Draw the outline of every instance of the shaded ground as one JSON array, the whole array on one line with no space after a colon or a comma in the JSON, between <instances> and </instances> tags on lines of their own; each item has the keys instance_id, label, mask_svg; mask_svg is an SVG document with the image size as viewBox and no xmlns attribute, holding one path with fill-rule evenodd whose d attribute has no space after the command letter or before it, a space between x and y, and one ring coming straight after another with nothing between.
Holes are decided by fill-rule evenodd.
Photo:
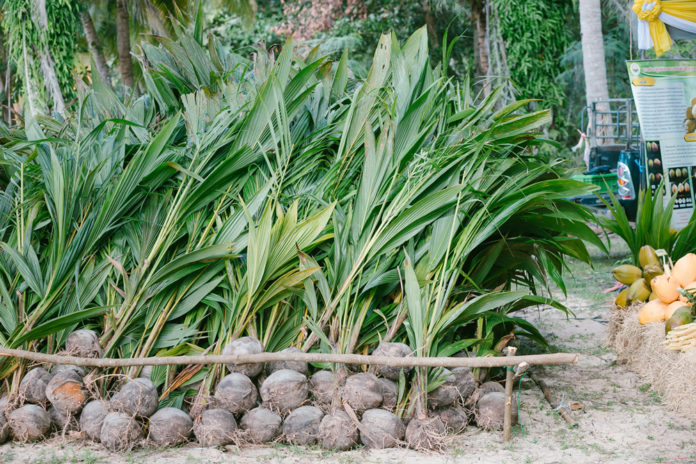
<instances>
[{"instance_id":1,"label":"shaded ground","mask_svg":"<svg viewBox=\"0 0 696 464\"><path fill-rule=\"evenodd\" d=\"M527 378L522 379L520 391L520 418L523 428L516 427L512 442L504 444L500 432L485 432L472 427L465 433L449 439L446 450L439 454L424 454L402 449L368 451L363 449L341 453L283 445L220 450L186 447L170 450L137 450L120 455L104 452L99 446L73 441L54 440L36 445L7 444L0 447L0 462L5 463L212 463L324 463L443 463L611 463L696 462L696 424L664 409L660 397L650 392L649 386L642 383L638 376L615 362L616 356L603 346L608 308L613 296L601 293L602 289L613 286L610 271L620 258L598 258L593 269L579 263L573 264L574 278L569 280L566 304L576 315L567 319L556 309L530 310L525 316L539 327L556 350L580 352L583 356L577 365L548 367L538 370L536 375L545 380L554 395L566 403L577 402L585 408L571 412L579 427L571 430L558 414L551 409L534 383Z\"/></svg>"}]
</instances>

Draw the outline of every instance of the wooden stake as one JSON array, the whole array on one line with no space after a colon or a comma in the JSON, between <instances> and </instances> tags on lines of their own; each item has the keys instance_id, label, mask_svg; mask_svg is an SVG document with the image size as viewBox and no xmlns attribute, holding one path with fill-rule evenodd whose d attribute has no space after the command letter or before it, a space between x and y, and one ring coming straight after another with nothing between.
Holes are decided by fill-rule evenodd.
<instances>
[{"instance_id":1,"label":"wooden stake","mask_svg":"<svg viewBox=\"0 0 696 464\"><path fill-rule=\"evenodd\" d=\"M558 411L562 418L568 423L571 428L575 428L579 426L570 416L566 410L553 401L549 390L547 386L544 381L534 376L530 369L529 375L532 379L537 385L543 393L545 398L549 404L554 410Z\"/></svg>"},{"instance_id":2,"label":"wooden stake","mask_svg":"<svg viewBox=\"0 0 696 464\"><path fill-rule=\"evenodd\" d=\"M328 363L378 365L388 365L396 367L456 367L487 368L519 365L525 363L532 365L561 364L576 364L580 355L573 353L559 353L535 355L497 357L395 357L347 354L307 353L290 353L284 352L238 355L207 355L131 358L89 358L61 355L47 354L3 347L0 346L0 355L30 360L43 363L72 365L107 368L138 366L215 364L242 364L284 361L295 361L315 363Z\"/></svg>"},{"instance_id":3,"label":"wooden stake","mask_svg":"<svg viewBox=\"0 0 696 464\"><path fill-rule=\"evenodd\" d=\"M512 369L507 369L506 373L505 392L505 402L503 436L505 442L510 441L511 437L512 415L512 402L513 382L514 373ZM504 350L507 357L514 357L517 349L516 347L508 347Z\"/></svg>"}]
</instances>

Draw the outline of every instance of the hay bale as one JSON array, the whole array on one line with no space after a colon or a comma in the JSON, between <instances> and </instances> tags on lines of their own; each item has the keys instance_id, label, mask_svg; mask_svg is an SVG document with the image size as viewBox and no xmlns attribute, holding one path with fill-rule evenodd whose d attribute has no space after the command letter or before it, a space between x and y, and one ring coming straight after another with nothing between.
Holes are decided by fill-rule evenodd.
<instances>
[{"instance_id":1,"label":"hay bale","mask_svg":"<svg viewBox=\"0 0 696 464\"><path fill-rule=\"evenodd\" d=\"M308 363L300 361L276 361L268 364L268 371L272 373L280 370L287 369L296 371L306 376L308 373ZM303 351L296 347L288 347L288 348L281 350L280 353L303 353Z\"/></svg>"},{"instance_id":2,"label":"hay bale","mask_svg":"<svg viewBox=\"0 0 696 464\"><path fill-rule=\"evenodd\" d=\"M156 411L158 404L158 395L153 383L149 379L137 378L127 382L111 399L111 407L116 411L122 412L130 416L135 416L148 417Z\"/></svg>"},{"instance_id":3,"label":"hay bale","mask_svg":"<svg viewBox=\"0 0 696 464\"><path fill-rule=\"evenodd\" d=\"M245 437L250 441L254 443L264 443L273 441L280 435L282 420L280 416L274 412L264 407L257 407L244 414L241 421L241 426L245 433Z\"/></svg>"},{"instance_id":4,"label":"hay bale","mask_svg":"<svg viewBox=\"0 0 696 464\"><path fill-rule=\"evenodd\" d=\"M73 415L79 412L82 408L87 399L87 393L82 380L78 373L72 370L63 370L53 376L47 385L46 390L46 397L52 405L59 412L61 416Z\"/></svg>"},{"instance_id":5,"label":"hay bale","mask_svg":"<svg viewBox=\"0 0 696 464\"><path fill-rule=\"evenodd\" d=\"M247 336L236 339L229 343L223 348L222 353L224 355L258 354L264 352L264 348L260 341L256 338ZM226 365L227 369L232 373L240 373L252 378L258 376L262 371L264 367L264 363L257 363L255 364L240 364L236 365L232 364Z\"/></svg>"},{"instance_id":6,"label":"hay bale","mask_svg":"<svg viewBox=\"0 0 696 464\"><path fill-rule=\"evenodd\" d=\"M432 450L441 448L444 442L444 438L446 434L445 426L438 416L423 418L412 418L406 428L405 435L406 440L410 448L417 450Z\"/></svg>"},{"instance_id":7,"label":"hay bale","mask_svg":"<svg viewBox=\"0 0 696 464\"><path fill-rule=\"evenodd\" d=\"M238 373L231 373L224 377L219 383L216 389L214 396L218 406L225 409L234 414L240 414L252 408L256 405L258 398L258 394L257 389L253 382L245 375Z\"/></svg>"},{"instance_id":8,"label":"hay bale","mask_svg":"<svg viewBox=\"0 0 696 464\"><path fill-rule=\"evenodd\" d=\"M454 376L459 396L459 400L463 403L473 394L477 387L477 383L475 377L469 368L465 367L453 368L451 372Z\"/></svg>"},{"instance_id":9,"label":"hay bale","mask_svg":"<svg viewBox=\"0 0 696 464\"><path fill-rule=\"evenodd\" d=\"M441 374L444 378L444 382L428 394L428 407L432 409L448 407L454 404L459 398L459 391L455 375L450 371L444 368Z\"/></svg>"},{"instance_id":10,"label":"hay bale","mask_svg":"<svg viewBox=\"0 0 696 464\"><path fill-rule=\"evenodd\" d=\"M359 433L356 425L349 417L347 413L341 410L338 410L330 414L325 415L322 419L319 428L319 439L322 446L326 449L340 451L351 449L356 445L359 437Z\"/></svg>"},{"instance_id":11,"label":"hay bale","mask_svg":"<svg viewBox=\"0 0 696 464\"><path fill-rule=\"evenodd\" d=\"M274 372L269 377L264 380L260 390L261 397L264 403L271 409L278 410L285 413L297 408L306 401L309 391L309 386L306 376L294 370L283 369Z\"/></svg>"},{"instance_id":12,"label":"hay bale","mask_svg":"<svg viewBox=\"0 0 696 464\"><path fill-rule=\"evenodd\" d=\"M372 356L403 357L412 356L412 350L406 345L402 343L386 342L380 342L373 352ZM378 375L391 380L398 381L400 373L403 371L405 375L411 371L412 367L397 367L385 365L375 366L375 371Z\"/></svg>"},{"instance_id":13,"label":"hay bale","mask_svg":"<svg viewBox=\"0 0 696 464\"><path fill-rule=\"evenodd\" d=\"M307 445L315 443L319 435L319 427L324 414L319 408L311 406L303 406L294 410L285 420L283 426L283 435L288 443L299 445Z\"/></svg>"},{"instance_id":14,"label":"hay bale","mask_svg":"<svg viewBox=\"0 0 696 464\"><path fill-rule=\"evenodd\" d=\"M325 370L319 370L310 379L310 390L316 404L323 407L328 407L333 402L334 398L339 399L339 392L343 383L338 376L331 371Z\"/></svg>"},{"instance_id":15,"label":"hay bale","mask_svg":"<svg viewBox=\"0 0 696 464\"><path fill-rule=\"evenodd\" d=\"M487 429L502 429L504 422L505 400L505 394L498 392L491 392L483 395L477 402L475 415L477 425L482 428ZM517 412L517 405L516 400L513 396L512 403L512 425L516 424L518 419Z\"/></svg>"},{"instance_id":16,"label":"hay bale","mask_svg":"<svg viewBox=\"0 0 696 464\"><path fill-rule=\"evenodd\" d=\"M16 441L25 442L31 442L39 440L45 437L50 430L51 420L49 413L39 406L30 404L14 410L8 414L8 422L12 436Z\"/></svg>"},{"instance_id":17,"label":"hay bale","mask_svg":"<svg viewBox=\"0 0 696 464\"><path fill-rule=\"evenodd\" d=\"M448 408L434 410L429 414L433 417L438 417L442 422L444 424L446 433L451 434L457 434L462 432L466 429L469 419L467 411L460 407L456 406Z\"/></svg>"},{"instance_id":18,"label":"hay bale","mask_svg":"<svg viewBox=\"0 0 696 464\"><path fill-rule=\"evenodd\" d=\"M387 410L392 411L396 408L397 404L398 396L398 385L394 381L384 378L378 378L381 386L381 391L383 399L381 407Z\"/></svg>"},{"instance_id":19,"label":"hay bale","mask_svg":"<svg viewBox=\"0 0 696 464\"><path fill-rule=\"evenodd\" d=\"M94 441L99 441L104 420L109 411L108 410L108 404L101 400L93 400L86 404L82 410L80 417L80 428L86 437Z\"/></svg>"},{"instance_id":20,"label":"hay bale","mask_svg":"<svg viewBox=\"0 0 696 464\"><path fill-rule=\"evenodd\" d=\"M100 434L100 440L104 447L111 451L122 452L132 449L143 436L143 430L139 423L131 416L121 412L110 412L104 418Z\"/></svg>"},{"instance_id":21,"label":"hay bale","mask_svg":"<svg viewBox=\"0 0 696 464\"><path fill-rule=\"evenodd\" d=\"M21 380L18 391L20 399L26 402L36 404L43 404L47 402L46 393L46 388L53 375L41 367L37 367L28 371Z\"/></svg>"},{"instance_id":22,"label":"hay bale","mask_svg":"<svg viewBox=\"0 0 696 464\"><path fill-rule=\"evenodd\" d=\"M88 329L82 329L72 332L68 337L66 343L66 350L70 356L86 357L90 358L103 356L103 351L99 343L99 340L96 332Z\"/></svg>"},{"instance_id":23,"label":"hay bale","mask_svg":"<svg viewBox=\"0 0 696 464\"><path fill-rule=\"evenodd\" d=\"M360 437L363 444L369 448L381 449L394 447L404 438L405 428L402 422L397 416L390 412L382 409L370 409L364 412L361 422Z\"/></svg>"},{"instance_id":24,"label":"hay bale","mask_svg":"<svg viewBox=\"0 0 696 464\"><path fill-rule=\"evenodd\" d=\"M209 409L202 412L196 419L193 430L197 440L202 446L219 446L233 443L237 434L237 425L233 414L226 410L217 408L218 409Z\"/></svg>"},{"instance_id":25,"label":"hay bale","mask_svg":"<svg viewBox=\"0 0 696 464\"><path fill-rule=\"evenodd\" d=\"M366 373L358 373L348 377L342 390L342 398L358 413L370 409L379 407L383 400L382 391L382 385L374 374Z\"/></svg>"},{"instance_id":26,"label":"hay bale","mask_svg":"<svg viewBox=\"0 0 696 464\"><path fill-rule=\"evenodd\" d=\"M150 417L149 422L149 439L158 445L163 447L178 445L187 441L191 435L193 427L193 422L189 415L180 409L171 407L167 407L159 410Z\"/></svg>"}]
</instances>

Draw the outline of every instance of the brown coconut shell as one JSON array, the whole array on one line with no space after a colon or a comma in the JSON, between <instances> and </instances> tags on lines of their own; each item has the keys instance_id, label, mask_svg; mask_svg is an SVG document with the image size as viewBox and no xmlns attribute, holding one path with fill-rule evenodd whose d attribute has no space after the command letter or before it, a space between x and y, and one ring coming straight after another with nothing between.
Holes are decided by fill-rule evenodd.
<instances>
[{"instance_id":1,"label":"brown coconut shell","mask_svg":"<svg viewBox=\"0 0 696 464\"><path fill-rule=\"evenodd\" d=\"M193 428L194 434L199 443L204 446L219 446L233 443L237 435L237 424L233 414L224 409L217 408L203 411L195 420Z\"/></svg>"},{"instance_id":2,"label":"brown coconut shell","mask_svg":"<svg viewBox=\"0 0 696 464\"><path fill-rule=\"evenodd\" d=\"M410 448L417 450L432 450L442 448L446 432L445 426L438 416L423 418L411 418L405 432L405 438Z\"/></svg>"},{"instance_id":3,"label":"brown coconut shell","mask_svg":"<svg viewBox=\"0 0 696 464\"><path fill-rule=\"evenodd\" d=\"M342 390L342 397L350 406L354 410L358 413L370 409L379 407L383 400L382 389L382 385L377 377L370 373L360 373L351 375L347 378Z\"/></svg>"},{"instance_id":4,"label":"brown coconut shell","mask_svg":"<svg viewBox=\"0 0 696 464\"><path fill-rule=\"evenodd\" d=\"M286 413L301 406L307 399L309 391L309 385L306 376L294 370L284 369L273 372L267 379L266 377L261 387L260 392L264 405L270 409Z\"/></svg>"},{"instance_id":5,"label":"brown coconut shell","mask_svg":"<svg viewBox=\"0 0 696 464\"><path fill-rule=\"evenodd\" d=\"M36 404L43 404L47 402L46 393L46 388L53 375L41 366L30 370L25 374L20 383L18 391L20 399L26 402Z\"/></svg>"},{"instance_id":6,"label":"brown coconut shell","mask_svg":"<svg viewBox=\"0 0 696 464\"><path fill-rule=\"evenodd\" d=\"M159 410L150 417L149 422L149 439L156 444L163 447L178 445L185 442L190 438L193 428L193 422L189 415L180 409L171 407L167 407Z\"/></svg>"},{"instance_id":7,"label":"brown coconut shell","mask_svg":"<svg viewBox=\"0 0 696 464\"><path fill-rule=\"evenodd\" d=\"M68 336L66 343L66 350L69 355L92 358L93 357L103 357L103 350L100 345L98 336L93 330L85 329L81 329L73 332Z\"/></svg>"},{"instance_id":8,"label":"brown coconut shell","mask_svg":"<svg viewBox=\"0 0 696 464\"><path fill-rule=\"evenodd\" d=\"M246 375L238 373L232 373L222 378L215 391L215 399L218 407L225 409L234 414L240 414L255 407L258 399L258 394L257 389L253 382Z\"/></svg>"},{"instance_id":9,"label":"brown coconut shell","mask_svg":"<svg viewBox=\"0 0 696 464\"><path fill-rule=\"evenodd\" d=\"M340 409L330 414L325 415L322 419L319 428L319 439L322 446L326 449L340 451L351 449L357 444L359 437L359 433L357 427L345 412Z\"/></svg>"},{"instance_id":10,"label":"brown coconut shell","mask_svg":"<svg viewBox=\"0 0 696 464\"><path fill-rule=\"evenodd\" d=\"M465 430L469 421L469 416L466 411L466 410L458 406L442 409L438 409L430 412L430 417L438 417L442 422L444 424L446 433L453 434L458 434Z\"/></svg>"},{"instance_id":11,"label":"brown coconut shell","mask_svg":"<svg viewBox=\"0 0 696 464\"><path fill-rule=\"evenodd\" d=\"M316 443L319 435L319 427L324 414L319 408L312 406L303 406L294 410L285 420L283 426L283 433L285 440L289 443L299 445L307 445Z\"/></svg>"},{"instance_id":12,"label":"brown coconut shell","mask_svg":"<svg viewBox=\"0 0 696 464\"><path fill-rule=\"evenodd\" d=\"M260 444L274 441L280 435L282 419L280 415L264 407L257 407L245 413L241 420L241 427L244 431L245 438L251 442Z\"/></svg>"},{"instance_id":13,"label":"brown coconut shell","mask_svg":"<svg viewBox=\"0 0 696 464\"><path fill-rule=\"evenodd\" d=\"M374 356L403 357L412 356L412 350L406 345L402 343L388 342L381 342L375 349L372 354ZM398 381L400 373L403 371L406 375L411 371L412 367L397 367L385 365L379 365L374 368L377 375L391 380Z\"/></svg>"},{"instance_id":14,"label":"brown coconut shell","mask_svg":"<svg viewBox=\"0 0 696 464\"><path fill-rule=\"evenodd\" d=\"M159 399L156 388L150 380L142 378L137 378L127 382L111 399L111 406L113 410L125 413L130 416L150 417L157 409Z\"/></svg>"},{"instance_id":15,"label":"brown coconut shell","mask_svg":"<svg viewBox=\"0 0 696 464\"><path fill-rule=\"evenodd\" d=\"M333 400L338 397L338 394L344 382L340 380L340 377L328 370L321 370L314 373L310 379L310 390L315 403L321 407L327 407L331 405Z\"/></svg>"},{"instance_id":16,"label":"brown coconut shell","mask_svg":"<svg viewBox=\"0 0 696 464\"><path fill-rule=\"evenodd\" d=\"M82 408L87 399L88 395L81 377L75 371L69 370L64 370L53 376L46 387L46 397L52 405L62 416L73 415L79 412Z\"/></svg>"},{"instance_id":17,"label":"brown coconut shell","mask_svg":"<svg viewBox=\"0 0 696 464\"><path fill-rule=\"evenodd\" d=\"M224 355L260 354L264 352L264 348L260 341L256 338L247 336L236 339L229 343L223 348L222 353ZM232 373L240 373L252 378L258 376L262 371L264 367L264 363L257 363L255 364L240 364L236 365L232 364L226 365L227 369Z\"/></svg>"},{"instance_id":18,"label":"brown coconut shell","mask_svg":"<svg viewBox=\"0 0 696 464\"><path fill-rule=\"evenodd\" d=\"M395 447L404 438L405 428L401 420L394 414L388 411L381 409L370 409L364 412L361 422L360 437L363 444L370 448L381 449Z\"/></svg>"},{"instance_id":19,"label":"brown coconut shell","mask_svg":"<svg viewBox=\"0 0 696 464\"><path fill-rule=\"evenodd\" d=\"M398 385L394 381L384 378L378 378L382 388L381 392L382 392L383 401L381 407L387 410L392 411L396 408L398 397Z\"/></svg>"},{"instance_id":20,"label":"brown coconut shell","mask_svg":"<svg viewBox=\"0 0 696 464\"><path fill-rule=\"evenodd\" d=\"M49 413L40 406L30 404L21 407L12 411L8 414L8 421L12 436L16 441L25 442L32 442L44 438L49 431L51 426L51 419Z\"/></svg>"},{"instance_id":21,"label":"brown coconut shell","mask_svg":"<svg viewBox=\"0 0 696 464\"><path fill-rule=\"evenodd\" d=\"M272 373L280 370L287 369L296 371L306 376L308 373L308 363L300 361L276 361L274 362L268 363L268 371ZM282 353L303 353L303 351L296 347L289 347L280 351Z\"/></svg>"},{"instance_id":22,"label":"brown coconut shell","mask_svg":"<svg viewBox=\"0 0 696 464\"><path fill-rule=\"evenodd\" d=\"M94 400L87 403L82 410L80 417L80 429L88 439L99 442L104 419L109 411L107 402L100 400Z\"/></svg>"},{"instance_id":23,"label":"brown coconut shell","mask_svg":"<svg viewBox=\"0 0 696 464\"><path fill-rule=\"evenodd\" d=\"M450 370L444 369L441 375L446 376L443 383L433 390L428 395L428 407L432 409L448 407L454 404L459 398L459 390L457 385L456 378Z\"/></svg>"},{"instance_id":24,"label":"brown coconut shell","mask_svg":"<svg viewBox=\"0 0 696 464\"><path fill-rule=\"evenodd\" d=\"M476 422L479 427L486 429L502 429L504 422L505 398L505 394L498 392L485 393L478 401L475 412ZM517 402L513 396L512 403L512 425L516 424L518 420L517 409Z\"/></svg>"},{"instance_id":25,"label":"brown coconut shell","mask_svg":"<svg viewBox=\"0 0 696 464\"><path fill-rule=\"evenodd\" d=\"M100 440L104 447L111 451L122 452L132 449L143 437L143 430L139 423L131 416L121 412L110 412L104 418L100 435Z\"/></svg>"}]
</instances>

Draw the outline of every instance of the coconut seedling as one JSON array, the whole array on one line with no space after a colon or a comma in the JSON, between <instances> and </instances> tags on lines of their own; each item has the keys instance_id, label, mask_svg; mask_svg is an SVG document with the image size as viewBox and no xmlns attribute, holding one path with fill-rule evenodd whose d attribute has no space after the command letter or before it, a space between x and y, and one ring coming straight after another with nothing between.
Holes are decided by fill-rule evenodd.
<instances>
[{"instance_id":1,"label":"coconut seedling","mask_svg":"<svg viewBox=\"0 0 696 464\"><path fill-rule=\"evenodd\" d=\"M25 442L31 442L43 439L50 430L51 420L49 413L41 407L37 405L30 404L21 407L12 411L8 414L8 422L12 436L16 441Z\"/></svg>"},{"instance_id":2,"label":"coconut seedling","mask_svg":"<svg viewBox=\"0 0 696 464\"><path fill-rule=\"evenodd\" d=\"M500 392L491 392L483 395L477 402L475 414L477 426L486 429L502 429L504 423L505 401L505 394ZM517 414L517 406L515 398L513 396L512 409L512 425L516 424L518 419Z\"/></svg>"},{"instance_id":3,"label":"coconut seedling","mask_svg":"<svg viewBox=\"0 0 696 464\"><path fill-rule=\"evenodd\" d=\"M309 385L306 376L297 371L288 369L282 369L274 372L264 380L260 389L260 394L265 406L273 410L277 410L283 413L287 413L303 404L307 399L309 391Z\"/></svg>"},{"instance_id":4,"label":"coconut seedling","mask_svg":"<svg viewBox=\"0 0 696 464\"><path fill-rule=\"evenodd\" d=\"M382 385L378 378L374 374L368 373L357 373L348 377L342 389L342 395L343 401L347 402L356 413L360 413L368 409L378 408L383 402Z\"/></svg>"},{"instance_id":5,"label":"coconut seedling","mask_svg":"<svg viewBox=\"0 0 696 464\"><path fill-rule=\"evenodd\" d=\"M342 387L345 382L345 378L337 375L334 372L326 370L321 370L314 373L310 379L310 389L314 402L319 406L323 408L329 407L332 403L337 398Z\"/></svg>"},{"instance_id":6,"label":"coconut seedling","mask_svg":"<svg viewBox=\"0 0 696 464\"><path fill-rule=\"evenodd\" d=\"M108 450L112 451L123 452L132 449L143 436L143 429L133 416L120 412L110 412L104 417L100 434L100 441Z\"/></svg>"},{"instance_id":7,"label":"coconut seedling","mask_svg":"<svg viewBox=\"0 0 696 464\"><path fill-rule=\"evenodd\" d=\"M79 424L77 418L71 413L62 411L52 405L48 410L53 426L61 435L65 435L67 432L79 430Z\"/></svg>"},{"instance_id":8,"label":"coconut seedling","mask_svg":"<svg viewBox=\"0 0 696 464\"><path fill-rule=\"evenodd\" d=\"M412 356L412 351L406 344L394 342L385 342L383 341L376 347L372 354L374 356L399 357ZM375 366L375 373L380 376L390 380L397 381L399 380L400 372L406 375L411 371L412 367L397 367L386 365Z\"/></svg>"},{"instance_id":9,"label":"coconut seedling","mask_svg":"<svg viewBox=\"0 0 696 464\"><path fill-rule=\"evenodd\" d=\"M245 433L245 438L254 443L265 443L274 441L280 435L282 420L278 414L264 407L257 407L245 413L240 424Z\"/></svg>"},{"instance_id":10,"label":"coconut seedling","mask_svg":"<svg viewBox=\"0 0 696 464\"><path fill-rule=\"evenodd\" d=\"M289 443L299 445L309 445L316 442L319 436L319 428L324 414L319 408L312 406L301 406L290 413L283 423L283 433L285 440Z\"/></svg>"},{"instance_id":11,"label":"coconut seedling","mask_svg":"<svg viewBox=\"0 0 696 464\"><path fill-rule=\"evenodd\" d=\"M399 391L398 385L393 381L386 378L377 378L381 386L382 400L382 408L393 412L396 408L398 399Z\"/></svg>"},{"instance_id":12,"label":"coconut seedling","mask_svg":"<svg viewBox=\"0 0 696 464\"><path fill-rule=\"evenodd\" d=\"M319 426L319 441L322 447L326 449L338 451L344 451L352 448L357 444L359 437L358 429L345 411L337 410L323 417Z\"/></svg>"},{"instance_id":13,"label":"coconut seedling","mask_svg":"<svg viewBox=\"0 0 696 464\"><path fill-rule=\"evenodd\" d=\"M52 375L45 369L41 367L37 367L28 371L21 380L18 391L20 399L26 402L37 404L43 404L47 401L46 394L46 388L52 377Z\"/></svg>"},{"instance_id":14,"label":"coconut seedling","mask_svg":"<svg viewBox=\"0 0 696 464\"><path fill-rule=\"evenodd\" d=\"M167 407L159 410L150 417L149 422L149 439L156 444L163 447L178 445L187 441L191 435L193 430L193 422L189 415L180 409L171 407Z\"/></svg>"},{"instance_id":15,"label":"coconut seedling","mask_svg":"<svg viewBox=\"0 0 696 464\"><path fill-rule=\"evenodd\" d=\"M46 396L49 401L56 410L63 415L71 416L79 412L82 408L87 399L87 392L81 377L73 370L63 370L53 376L47 385L46 390Z\"/></svg>"},{"instance_id":16,"label":"coconut seedling","mask_svg":"<svg viewBox=\"0 0 696 464\"><path fill-rule=\"evenodd\" d=\"M260 341L253 337L248 336L236 339L225 345L222 351L222 355L236 355L259 354L264 352L264 348ZM254 378L260 374L264 367L264 363L253 363L249 364L232 364L226 365L230 373L240 373L250 378Z\"/></svg>"},{"instance_id":17,"label":"coconut seedling","mask_svg":"<svg viewBox=\"0 0 696 464\"><path fill-rule=\"evenodd\" d=\"M99 442L104 419L109 412L107 403L102 400L92 400L85 405L80 415L80 429L87 438L93 441Z\"/></svg>"},{"instance_id":18,"label":"coconut seedling","mask_svg":"<svg viewBox=\"0 0 696 464\"><path fill-rule=\"evenodd\" d=\"M234 414L240 414L251 409L256 405L258 398L258 394L257 389L253 382L246 375L239 373L232 373L222 378L216 389L214 397L218 406Z\"/></svg>"},{"instance_id":19,"label":"coconut seedling","mask_svg":"<svg viewBox=\"0 0 696 464\"><path fill-rule=\"evenodd\" d=\"M65 348L68 355L91 358L92 357L101 357L103 354L103 350L100 345L98 336L93 330L85 329L81 329L71 333L67 338Z\"/></svg>"},{"instance_id":20,"label":"coconut seedling","mask_svg":"<svg viewBox=\"0 0 696 464\"><path fill-rule=\"evenodd\" d=\"M273 373L277 371L286 369L296 371L306 376L308 373L308 363L300 361L277 361L268 363L268 369L269 373ZM303 353L303 351L296 347L289 347L280 351L280 353Z\"/></svg>"},{"instance_id":21,"label":"coconut seedling","mask_svg":"<svg viewBox=\"0 0 696 464\"><path fill-rule=\"evenodd\" d=\"M361 422L360 433L360 437L363 444L368 447L377 449L390 448L398 445L400 441L404 438L405 428L401 420L394 414L383 409L369 409L363 413Z\"/></svg>"},{"instance_id":22,"label":"coconut seedling","mask_svg":"<svg viewBox=\"0 0 696 464\"><path fill-rule=\"evenodd\" d=\"M209 409L204 411L195 419L193 428L194 434L199 443L204 446L219 446L233 443L237 435L237 424L233 414L224 409Z\"/></svg>"},{"instance_id":23,"label":"coconut seedling","mask_svg":"<svg viewBox=\"0 0 696 464\"><path fill-rule=\"evenodd\" d=\"M463 432L466 428L469 421L469 417L465 409L459 406L436 410L430 412L430 416L439 418L445 427L446 433L453 434L457 434Z\"/></svg>"},{"instance_id":24,"label":"coconut seedling","mask_svg":"<svg viewBox=\"0 0 696 464\"><path fill-rule=\"evenodd\" d=\"M153 383L150 380L142 378L136 378L125 383L117 393L112 396L110 404L112 409L122 412L130 416L135 416L148 417L156 411L158 403L158 395Z\"/></svg>"}]
</instances>

